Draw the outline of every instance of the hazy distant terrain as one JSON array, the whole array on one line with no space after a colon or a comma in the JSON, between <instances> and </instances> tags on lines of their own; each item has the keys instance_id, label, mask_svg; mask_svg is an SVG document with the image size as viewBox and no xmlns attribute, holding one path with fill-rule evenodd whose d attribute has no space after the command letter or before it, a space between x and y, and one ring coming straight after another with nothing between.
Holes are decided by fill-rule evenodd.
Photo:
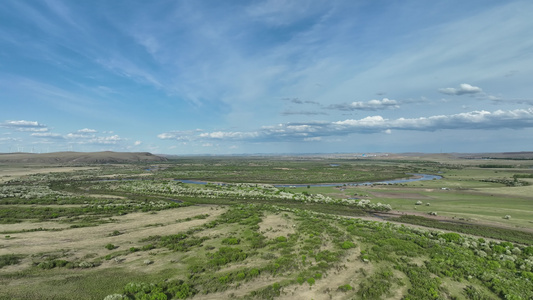
<instances>
[{"instance_id":1,"label":"hazy distant terrain","mask_svg":"<svg viewBox=\"0 0 533 300\"><path fill-rule=\"evenodd\" d=\"M157 156L147 152L113 152L107 151L105 152L61 152L37 154L31 153L12 153L0 154L0 163L11 163L22 164L26 163L31 164L84 164L117 163L151 162L157 162L166 161L167 159L161 156Z\"/></svg>"}]
</instances>

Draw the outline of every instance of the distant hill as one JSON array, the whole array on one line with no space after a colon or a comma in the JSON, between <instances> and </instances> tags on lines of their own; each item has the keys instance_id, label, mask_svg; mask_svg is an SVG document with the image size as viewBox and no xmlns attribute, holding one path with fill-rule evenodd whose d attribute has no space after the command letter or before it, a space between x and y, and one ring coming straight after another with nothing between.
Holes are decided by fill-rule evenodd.
<instances>
[{"instance_id":1,"label":"distant hill","mask_svg":"<svg viewBox=\"0 0 533 300\"><path fill-rule=\"evenodd\" d=\"M166 161L166 158L146 152L114 152L106 151L104 152L59 152L38 154L30 153L10 153L0 154L0 163L17 164L101 164L147 162L155 162Z\"/></svg>"}]
</instances>

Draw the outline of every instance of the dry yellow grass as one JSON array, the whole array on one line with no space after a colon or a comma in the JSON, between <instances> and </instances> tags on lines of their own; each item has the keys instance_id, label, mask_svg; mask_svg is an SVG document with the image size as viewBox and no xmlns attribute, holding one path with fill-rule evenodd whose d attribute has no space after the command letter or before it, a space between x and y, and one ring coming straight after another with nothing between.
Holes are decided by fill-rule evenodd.
<instances>
[{"instance_id":1,"label":"dry yellow grass","mask_svg":"<svg viewBox=\"0 0 533 300\"><path fill-rule=\"evenodd\" d=\"M71 259L82 258L87 255L104 256L110 252L103 247L109 243L119 246L118 250L126 250L133 246L138 246L138 241L146 237L154 235L165 235L174 234L195 226L199 226L210 221L225 211L223 209L211 210L209 206L194 206L161 211L156 214L150 213L134 213L123 216L115 217L116 222L100 225L96 227L70 228L57 232L51 231L42 231L11 234L9 239L3 239L0 255L9 254L31 254L67 251L72 255ZM65 228L65 225L49 222L41 223L27 223L2 225L3 230L20 230L28 228ZM197 215L206 213L211 216L206 219L194 219L190 221L177 223L176 220L183 219ZM123 233L114 237L110 235L114 230ZM157 226L149 226L157 223Z\"/></svg>"},{"instance_id":2,"label":"dry yellow grass","mask_svg":"<svg viewBox=\"0 0 533 300\"><path fill-rule=\"evenodd\" d=\"M295 225L293 221L283 217L281 215L271 214L267 214L263 219L261 223L259 223L260 228L260 232L263 232L263 235L270 239L280 236L284 236L286 237L290 234L296 233L294 227Z\"/></svg>"},{"instance_id":3,"label":"dry yellow grass","mask_svg":"<svg viewBox=\"0 0 533 300\"><path fill-rule=\"evenodd\" d=\"M356 289L362 277L358 270L363 267L369 274L373 269L373 265L362 262L359 258L360 254L360 249L358 247L347 251L351 251L339 264L340 267L329 271L328 274L322 274L323 278L315 281L315 284L311 286L306 282L301 285L296 285L290 286L284 289L282 295L278 299L304 300L311 299L319 300L340 299L352 299L353 295L349 296L351 294L337 291L337 288L342 285L349 284Z\"/></svg>"}]
</instances>

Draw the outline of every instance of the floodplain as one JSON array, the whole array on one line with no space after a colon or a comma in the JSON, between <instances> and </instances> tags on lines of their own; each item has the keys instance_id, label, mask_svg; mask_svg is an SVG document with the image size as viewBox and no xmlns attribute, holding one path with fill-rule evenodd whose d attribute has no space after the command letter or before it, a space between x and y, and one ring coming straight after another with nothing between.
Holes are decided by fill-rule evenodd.
<instances>
[{"instance_id":1,"label":"floodplain","mask_svg":"<svg viewBox=\"0 0 533 300\"><path fill-rule=\"evenodd\" d=\"M226 157L176 157L161 161L94 164L31 165L2 163L0 185L0 299L391 299L532 299L533 293L533 159L507 157L472 159L443 155L353 157L348 156ZM440 179L387 184L379 182L417 176L412 174L440 175ZM199 180L208 184L183 183L182 180ZM335 183L329 187L319 183Z\"/></svg>"}]
</instances>

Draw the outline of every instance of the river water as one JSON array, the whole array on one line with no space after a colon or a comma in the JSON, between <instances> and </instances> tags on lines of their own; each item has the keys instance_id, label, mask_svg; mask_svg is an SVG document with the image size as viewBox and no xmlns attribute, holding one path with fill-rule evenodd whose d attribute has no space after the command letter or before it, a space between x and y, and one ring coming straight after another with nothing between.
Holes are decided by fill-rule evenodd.
<instances>
[{"instance_id":1,"label":"river water","mask_svg":"<svg viewBox=\"0 0 533 300\"><path fill-rule=\"evenodd\" d=\"M388 184L403 183L419 181L436 180L440 179L443 177L438 175L422 174L406 174L413 176L409 178L404 178L391 180L371 182L359 182L337 183L308 184L274 184L275 187L308 187L306 186L315 187L330 187L347 185L348 186L368 185L377 184ZM193 184L208 184L208 181L188 180L176 180L184 183ZM212 183L217 184L224 185L224 183Z\"/></svg>"}]
</instances>

